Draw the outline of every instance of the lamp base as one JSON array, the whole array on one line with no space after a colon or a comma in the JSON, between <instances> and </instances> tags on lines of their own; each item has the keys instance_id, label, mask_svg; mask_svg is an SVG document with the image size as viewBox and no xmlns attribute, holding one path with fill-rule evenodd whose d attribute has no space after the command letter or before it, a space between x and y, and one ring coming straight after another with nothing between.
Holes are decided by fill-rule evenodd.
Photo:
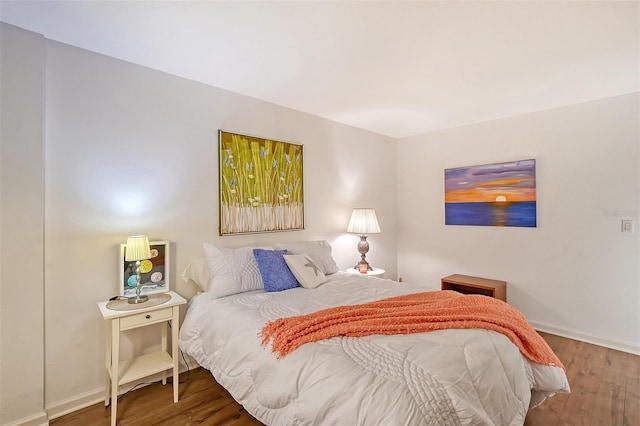
<instances>
[{"instance_id":1,"label":"lamp base","mask_svg":"<svg viewBox=\"0 0 640 426\"><path fill-rule=\"evenodd\" d=\"M361 260L361 261L357 263L354 267L354 269L359 270L361 269L361 265L365 265L364 267L369 271L373 271L373 269L370 265L366 260L364 261Z\"/></svg>"},{"instance_id":2,"label":"lamp base","mask_svg":"<svg viewBox=\"0 0 640 426\"><path fill-rule=\"evenodd\" d=\"M147 295L139 295L132 297L128 298L128 303L131 304L137 304L147 302L149 298L148 297Z\"/></svg>"},{"instance_id":3,"label":"lamp base","mask_svg":"<svg viewBox=\"0 0 640 426\"><path fill-rule=\"evenodd\" d=\"M361 269L361 264L362 265L366 265L366 269L368 271L372 271L373 269L369 264L366 259L366 255L369 250L369 244L367 241L367 235L360 235L360 240L357 247L358 251L361 255L361 259L354 267L354 269ZM362 266L363 269L365 266Z\"/></svg>"},{"instance_id":4,"label":"lamp base","mask_svg":"<svg viewBox=\"0 0 640 426\"><path fill-rule=\"evenodd\" d=\"M128 299L128 303L133 304L139 304L148 301L148 296L144 295L141 295L141 288L140 265L140 259L136 263L136 296L132 297Z\"/></svg>"}]
</instances>

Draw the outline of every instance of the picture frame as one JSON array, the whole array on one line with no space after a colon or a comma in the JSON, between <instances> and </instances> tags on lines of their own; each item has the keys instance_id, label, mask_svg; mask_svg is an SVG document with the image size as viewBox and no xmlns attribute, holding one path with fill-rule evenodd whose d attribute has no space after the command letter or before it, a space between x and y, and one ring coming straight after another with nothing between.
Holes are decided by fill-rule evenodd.
<instances>
[{"instance_id":1,"label":"picture frame","mask_svg":"<svg viewBox=\"0 0 640 426\"><path fill-rule=\"evenodd\" d=\"M497 226L506 227L537 227L536 164L536 159L523 160L445 169L444 171L445 225Z\"/></svg>"},{"instance_id":2,"label":"picture frame","mask_svg":"<svg viewBox=\"0 0 640 426\"><path fill-rule=\"evenodd\" d=\"M158 293L164 293L170 291L170 241L149 241L152 257L151 259L141 261L141 295L148 295ZM120 245L119 270L119 296L132 297L136 295L135 290L136 261L125 261L126 247L126 242Z\"/></svg>"},{"instance_id":3,"label":"picture frame","mask_svg":"<svg viewBox=\"0 0 640 426\"><path fill-rule=\"evenodd\" d=\"M297 230L304 230L303 145L235 133L219 130L219 236Z\"/></svg>"}]
</instances>

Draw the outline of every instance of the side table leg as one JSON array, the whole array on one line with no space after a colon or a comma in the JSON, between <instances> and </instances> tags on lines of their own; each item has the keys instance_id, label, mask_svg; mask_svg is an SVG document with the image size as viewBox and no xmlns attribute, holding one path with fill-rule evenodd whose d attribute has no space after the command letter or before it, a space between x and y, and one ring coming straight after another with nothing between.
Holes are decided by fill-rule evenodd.
<instances>
[{"instance_id":1,"label":"side table leg","mask_svg":"<svg viewBox=\"0 0 640 426\"><path fill-rule=\"evenodd\" d=\"M111 426L116 426L117 416L118 391L119 373L119 347L120 319L118 318L112 320L111 335L111 369L112 373L111 384Z\"/></svg>"},{"instance_id":2,"label":"side table leg","mask_svg":"<svg viewBox=\"0 0 640 426\"><path fill-rule=\"evenodd\" d=\"M106 375L105 382L105 408L109 405L111 380L110 381L111 358L111 320L107 320L105 323L105 371Z\"/></svg>"},{"instance_id":3,"label":"side table leg","mask_svg":"<svg viewBox=\"0 0 640 426\"><path fill-rule=\"evenodd\" d=\"M179 352L178 347L179 331L179 307L174 305L173 309L172 324L171 328L172 348L173 370L173 385L174 403L178 402L179 378Z\"/></svg>"},{"instance_id":4,"label":"side table leg","mask_svg":"<svg viewBox=\"0 0 640 426\"><path fill-rule=\"evenodd\" d=\"M162 325L161 323L161 350L167 352L168 352L167 337L167 331L168 325L167 323L163 323ZM166 371L162 371L161 375L162 379L162 384L166 386L167 380L167 371L165 370Z\"/></svg>"}]
</instances>

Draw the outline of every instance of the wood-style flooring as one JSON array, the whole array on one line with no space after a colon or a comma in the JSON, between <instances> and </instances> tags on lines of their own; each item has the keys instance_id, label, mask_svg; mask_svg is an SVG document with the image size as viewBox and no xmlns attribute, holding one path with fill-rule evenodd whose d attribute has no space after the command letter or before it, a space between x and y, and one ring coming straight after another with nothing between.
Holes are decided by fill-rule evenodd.
<instances>
[{"instance_id":1,"label":"wood-style flooring","mask_svg":"<svg viewBox=\"0 0 640 426\"><path fill-rule=\"evenodd\" d=\"M571 389L571 394L557 394L529 412L525 424L527 426L606 426L610 425L631 426L640 426L640 356L598 346L545 333L540 333L564 364Z\"/></svg>"},{"instance_id":2,"label":"wood-style flooring","mask_svg":"<svg viewBox=\"0 0 640 426\"><path fill-rule=\"evenodd\" d=\"M630 354L548 334L541 333L565 366L572 391L570 395L558 394L530 411L525 426L640 426L640 356ZM199 368L181 375L180 398L179 403L173 404L172 386L156 384L132 391L120 399L118 406L118 424L124 426L170 425L181 426L195 425L210 426L226 425L233 426L260 426L261 424L245 411L242 406L235 402L224 388L218 385L207 370ZM103 402L50 421L52 426L85 426L89 425L106 426L110 424L110 410L104 408Z\"/></svg>"}]
</instances>

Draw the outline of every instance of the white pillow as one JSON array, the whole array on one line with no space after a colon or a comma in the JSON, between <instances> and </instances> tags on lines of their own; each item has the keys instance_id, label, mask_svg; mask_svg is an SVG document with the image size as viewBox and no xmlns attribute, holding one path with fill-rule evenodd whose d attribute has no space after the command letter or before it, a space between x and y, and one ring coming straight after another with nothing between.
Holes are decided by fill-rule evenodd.
<instances>
[{"instance_id":1,"label":"white pillow","mask_svg":"<svg viewBox=\"0 0 640 426\"><path fill-rule=\"evenodd\" d=\"M210 279L210 275L208 263L206 257L201 257L195 259L190 262L182 273L182 277L185 282L191 281L203 291L206 291L209 285Z\"/></svg>"},{"instance_id":2,"label":"white pillow","mask_svg":"<svg viewBox=\"0 0 640 426\"><path fill-rule=\"evenodd\" d=\"M330 244L326 241L321 240L317 241L305 241L290 243L275 244L276 249L287 249L289 254L307 254L316 264L324 274L332 274L339 271L339 267L332 256Z\"/></svg>"},{"instance_id":3,"label":"white pillow","mask_svg":"<svg viewBox=\"0 0 640 426\"><path fill-rule=\"evenodd\" d=\"M311 258L307 254L297 255L287 255L289 254L283 256L286 263L298 282L305 288L315 288L327 281L327 279L324 274Z\"/></svg>"},{"instance_id":4,"label":"white pillow","mask_svg":"<svg viewBox=\"0 0 640 426\"><path fill-rule=\"evenodd\" d=\"M263 284L259 269L251 247L227 248L205 243L203 245L207 259L211 277L207 291L214 297L222 297L243 292L261 289L263 288Z\"/></svg>"}]
</instances>

